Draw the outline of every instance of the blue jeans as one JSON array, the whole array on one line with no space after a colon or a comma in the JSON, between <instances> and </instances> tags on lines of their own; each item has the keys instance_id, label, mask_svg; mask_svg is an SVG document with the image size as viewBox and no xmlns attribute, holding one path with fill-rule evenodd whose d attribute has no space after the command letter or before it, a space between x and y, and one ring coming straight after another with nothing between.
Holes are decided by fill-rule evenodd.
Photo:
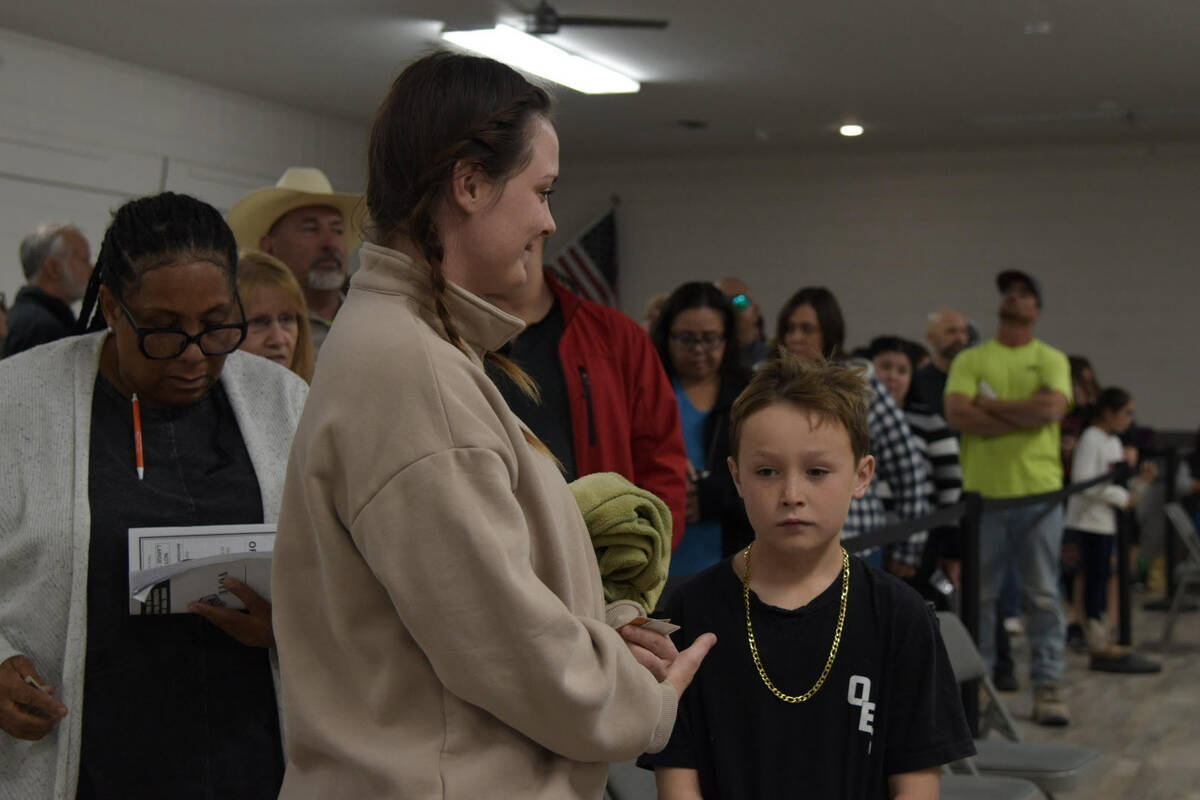
<instances>
[{"instance_id":1,"label":"blue jeans","mask_svg":"<svg viewBox=\"0 0 1200 800\"><path fill-rule=\"evenodd\" d=\"M996 602L1009 565L1015 566L1019 575L1027 620L1026 633L1031 651L1031 680L1034 685L1057 684L1062 678L1065 635L1065 617L1058 586L1063 528L1063 511L1059 503L1049 510L1045 504L984 513L981 520L980 541L981 591L980 602L980 649L990 669L995 663L995 646Z\"/></svg>"}]
</instances>

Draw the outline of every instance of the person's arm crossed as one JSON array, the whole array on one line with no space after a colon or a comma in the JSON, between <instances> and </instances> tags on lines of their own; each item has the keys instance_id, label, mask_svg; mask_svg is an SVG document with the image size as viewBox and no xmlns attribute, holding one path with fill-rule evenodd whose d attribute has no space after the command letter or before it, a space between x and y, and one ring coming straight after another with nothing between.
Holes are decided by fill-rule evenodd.
<instances>
[{"instance_id":1,"label":"person's arm crossed","mask_svg":"<svg viewBox=\"0 0 1200 800\"><path fill-rule=\"evenodd\" d=\"M989 437L1003 435L1019 431L1019 427L989 411L978 403L982 398L979 391L980 377L974 352L965 351L952 361L948 375L945 392L945 416L950 427L961 433Z\"/></svg>"},{"instance_id":2,"label":"person's arm crossed","mask_svg":"<svg viewBox=\"0 0 1200 800\"><path fill-rule=\"evenodd\" d=\"M1003 400L981 396L976 397L974 403L980 409L1019 430L1037 429L1047 424L1058 422L1065 416L1069 406L1068 398L1061 392L1044 385L1030 397L1023 400Z\"/></svg>"}]
</instances>

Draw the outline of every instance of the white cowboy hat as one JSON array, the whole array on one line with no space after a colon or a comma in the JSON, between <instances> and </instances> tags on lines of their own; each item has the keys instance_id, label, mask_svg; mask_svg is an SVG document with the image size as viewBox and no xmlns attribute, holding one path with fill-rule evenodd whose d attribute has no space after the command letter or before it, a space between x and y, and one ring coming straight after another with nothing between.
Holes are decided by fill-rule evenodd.
<instances>
[{"instance_id":1,"label":"white cowboy hat","mask_svg":"<svg viewBox=\"0 0 1200 800\"><path fill-rule=\"evenodd\" d=\"M281 217L295 209L310 206L328 206L340 210L345 222L345 239L348 256L355 253L361 240L361 228L359 217L363 210L361 194L335 193L327 176L319 169L311 167L289 167L275 186L257 190L240 199L228 213L227 220L240 248L258 249L262 238Z\"/></svg>"}]
</instances>

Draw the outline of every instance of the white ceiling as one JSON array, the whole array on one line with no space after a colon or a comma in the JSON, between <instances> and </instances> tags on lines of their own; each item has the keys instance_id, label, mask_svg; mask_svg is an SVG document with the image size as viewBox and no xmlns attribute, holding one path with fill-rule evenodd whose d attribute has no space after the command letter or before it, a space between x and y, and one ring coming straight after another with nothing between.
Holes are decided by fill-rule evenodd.
<instances>
[{"instance_id":1,"label":"white ceiling","mask_svg":"<svg viewBox=\"0 0 1200 800\"><path fill-rule=\"evenodd\" d=\"M836 0L825 2L677 0L559 0L559 13L662 17L672 20L666 31L568 29L550 40L621 69L644 82L639 95L588 97L560 89L558 117L565 153L581 159L709 152L752 152L955 147L1200 138L1200 2L1193 0ZM436 46L442 22L459 28L488 26L514 7L486 0L207 0L107 0L95 4L72 0L0 0L2 27L319 112L366 123L392 77L406 62ZM851 118L868 127L860 140L842 140L835 128ZM683 119L703 120L708 128L690 131L676 124ZM1049 35L1025 32L1049 25Z\"/></svg>"}]
</instances>

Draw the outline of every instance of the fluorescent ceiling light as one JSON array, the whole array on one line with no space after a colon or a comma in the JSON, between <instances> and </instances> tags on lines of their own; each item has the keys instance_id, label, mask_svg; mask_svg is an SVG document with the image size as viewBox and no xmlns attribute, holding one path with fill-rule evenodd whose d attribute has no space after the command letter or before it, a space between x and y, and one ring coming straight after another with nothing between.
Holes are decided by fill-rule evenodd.
<instances>
[{"instance_id":1,"label":"fluorescent ceiling light","mask_svg":"<svg viewBox=\"0 0 1200 800\"><path fill-rule=\"evenodd\" d=\"M839 131L843 136L850 137L860 136L864 131L864 129L861 125L853 124L847 124L840 127Z\"/></svg>"},{"instance_id":2,"label":"fluorescent ceiling light","mask_svg":"<svg viewBox=\"0 0 1200 800\"><path fill-rule=\"evenodd\" d=\"M510 26L500 24L493 29L443 32L441 38L458 46L506 63L516 68L542 77L587 94L634 93L640 91L640 83L630 78L582 57L567 52L535 36L530 35Z\"/></svg>"}]
</instances>

